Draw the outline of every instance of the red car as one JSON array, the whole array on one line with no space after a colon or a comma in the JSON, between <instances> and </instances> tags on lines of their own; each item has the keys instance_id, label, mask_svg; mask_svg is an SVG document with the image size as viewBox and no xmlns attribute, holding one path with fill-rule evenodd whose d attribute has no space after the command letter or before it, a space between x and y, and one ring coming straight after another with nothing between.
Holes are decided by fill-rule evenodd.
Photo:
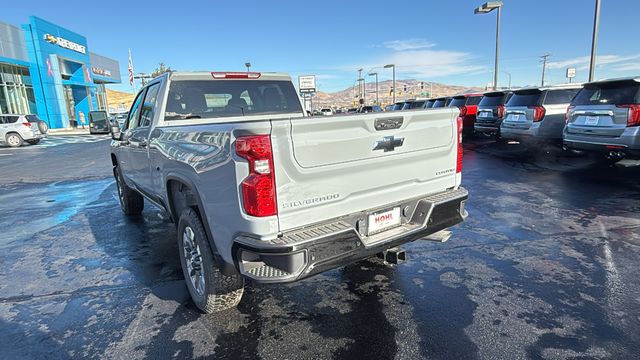
<instances>
[{"instance_id":1,"label":"red car","mask_svg":"<svg viewBox=\"0 0 640 360\"><path fill-rule=\"evenodd\" d=\"M449 107L457 106L460 111L460 115L463 119L463 132L467 134L472 134L474 131L474 124L476 120L477 106L484 94L478 93L470 93L468 94L454 95L449 105Z\"/></svg>"}]
</instances>

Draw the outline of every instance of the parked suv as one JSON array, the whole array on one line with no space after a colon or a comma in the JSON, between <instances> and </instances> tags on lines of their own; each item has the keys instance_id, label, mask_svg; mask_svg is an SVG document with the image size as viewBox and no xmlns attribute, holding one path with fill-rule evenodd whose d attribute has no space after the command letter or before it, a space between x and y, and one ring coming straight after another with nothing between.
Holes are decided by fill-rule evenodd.
<instances>
[{"instance_id":1,"label":"parked suv","mask_svg":"<svg viewBox=\"0 0 640 360\"><path fill-rule=\"evenodd\" d=\"M563 133L565 148L601 152L611 160L616 161L626 157L640 158L640 77L598 81L585 84L583 89L576 95L567 111L567 123Z\"/></svg>"},{"instance_id":2,"label":"parked suv","mask_svg":"<svg viewBox=\"0 0 640 360\"><path fill-rule=\"evenodd\" d=\"M490 92L486 92L480 101L477 107L476 122L475 120L474 128L476 132L499 137L500 133L500 126L504 117L505 111L505 105L513 93L510 91L494 91Z\"/></svg>"},{"instance_id":3,"label":"parked suv","mask_svg":"<svg viewBox=\"0 0 640 360\"><path fill-rule=\"evenodd\" d=\"M476 117L477 107L478 104L482 98L482 94L471 93L469 94L465 94L453 96L451 101L448 105L448 107L457 107L460 111L460 115L463 120L464 133L469 134L474 132L474 125Z\"/></svg>"},{"instance_id":4,"label":"parked suv","mask_svg":"<svg viewBox=\"0 0 640 360\"><path fill-rule=\"evenodd\" d=\"M506 104L505 117L501 124L500 133L502 138L521 141L561 143L567 107L577 92L582 88L582 84L568 84L557 86L524 88L514 91L513 95Z\"/></svg>"},{"instance_id":5,"label":"parked suv","mask_svg":"<svg viewBox=\"0 0 640 360\"><path fill-rule=\"evenodd\" d=\"M37 115L30 114L28 115L0 115L0 141L11 147L20 147L25 141L32 145L38 144L41 139L46 137L48 127L46 123L39 119Z\"/></svg>"}]
</instances>

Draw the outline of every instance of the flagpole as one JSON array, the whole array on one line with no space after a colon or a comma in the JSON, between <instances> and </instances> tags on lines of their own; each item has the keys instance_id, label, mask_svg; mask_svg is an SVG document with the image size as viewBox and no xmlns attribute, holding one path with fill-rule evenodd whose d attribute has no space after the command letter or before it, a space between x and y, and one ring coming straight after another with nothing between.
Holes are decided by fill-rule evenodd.
<instances>
[{"instance_id":1,"label":"flagpole","mask_svg":"<svg viewBox=\"0 0 640 360\"><path fill-rule=\"evenodd\" d=\"M130 84L133 88L133 93L136 94L136 88L134 76L134 70L132 60L130 47L128 50L128 66L129 80Z\"/></svg>"}]
</instances>

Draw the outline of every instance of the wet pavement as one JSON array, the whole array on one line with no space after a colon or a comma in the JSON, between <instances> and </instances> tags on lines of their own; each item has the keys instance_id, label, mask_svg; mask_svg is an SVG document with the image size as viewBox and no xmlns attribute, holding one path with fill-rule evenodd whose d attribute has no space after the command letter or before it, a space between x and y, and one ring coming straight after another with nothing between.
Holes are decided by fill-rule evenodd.
<instances>
[{"instance_id":1,"label":"wet pavement","mask_svg":"<svg viewBox=\"0 0 640 360\"><path fill-rule=\"evenodd\" d=\"M419 241L406 245L409 261L393 268L374 261L364 261L288 285L248 285L239 308L212 315L201 315L190 302L178 261L174 226L163 220L158 210L147 204L142 218L130 221L121 214L110 169L107 141L67 144L45 149L8 149L0 159L0 334L0 357L9 359L30 358L249 358L280 359L339 358L376 359L509 359L638 358L640 347L640 167L598 167L591 158L562 156L556 149L539 149L534 155L523 151L521 146L478 141L466 145L463 184L470 192L468 221L454 228L451 240L443 244Z\"/></svg>"}]
</instances>

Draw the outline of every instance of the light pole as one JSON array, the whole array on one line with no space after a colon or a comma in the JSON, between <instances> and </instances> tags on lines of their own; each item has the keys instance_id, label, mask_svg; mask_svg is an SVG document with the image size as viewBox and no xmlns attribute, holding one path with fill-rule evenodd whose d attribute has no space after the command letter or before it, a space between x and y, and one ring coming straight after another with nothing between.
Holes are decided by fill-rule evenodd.
<instances>
[{"instance_id":1,"label":"light pole","mask_svg":"<svg viewBox=\"0 0 640 360\"><path fill-rule=\"evenodd\" d=\"M511 73L505 71L501 71L504 73L508 75L508 88L511 89Z\"/></svg>"},{"instance_id":2,"label":"light pole","mask_svg":"<svg viewBox=\"0 0 640 360\"><path fill-rule=\"evenodd\" d=\"M250 62L246 62L245 65L246 69L247 67L247 72L250 72L251 63Z\"/></svg>"},{"instance_id":3,"label":"light pole","mask_svg":"<svg viewBox=\"0 0 640 360\"><path fill-rule=\"evenodd\" d=\"M588 80L589 82L593 81L595 70L595 62L596 54L597 40L599 28L600 6L600 0L596 0L595 8L594 21L593 31L592 38L592 43L590 61L589 79Z\"/></svg>"},{"instance_id":4,"label":"light pole","mask_svg":"<svg viewBox=\"0 0 640 360\"><path fill-rule=\"evenodd\" d=\"M494 9L498 9L497 14L496 38L495 55L494 77L493 82L493 87L495 91L497 89L499 62L499 47L500 27L500 23L502 2L498 1L490 1L475 9L474 12L476 14L485 14L490 12L494 10Z\"/></svg>"},{"instance_id":5,"label":"light pole","mask_svg":"<svg viewBox=\"0 0 640 360\"><path fill-rule=\"evenodd\" d=\"M376 105L379 105L378 87L378 74L377 72L373 72L368 74L370 76L375 76L375 85L376 101Z\"/></svg>"},{"instance_id":6,"label":"light pole","mask_svg":"<svg viewBox=\"0 0 640 360\"><path fill-rule=\"evenodd\" d=\"M358 69L358 96L359 104L362 97L362 73L363 69L361 68L362 69Z\"/></svg>"},{"instance_id":7,"label":"light pole","mask_svg":"<svg viewBox=\"0 0 640 360\"><path fill-rule=\"evenodd\" d=\"M386 64L388 65L384 65L384 67L385 69L390 68L392 68L392 75L393 73L392 81L393 101L394 105L396 101L396 91L395 72L395 64Z\"/></svg>"}]
</instances>

